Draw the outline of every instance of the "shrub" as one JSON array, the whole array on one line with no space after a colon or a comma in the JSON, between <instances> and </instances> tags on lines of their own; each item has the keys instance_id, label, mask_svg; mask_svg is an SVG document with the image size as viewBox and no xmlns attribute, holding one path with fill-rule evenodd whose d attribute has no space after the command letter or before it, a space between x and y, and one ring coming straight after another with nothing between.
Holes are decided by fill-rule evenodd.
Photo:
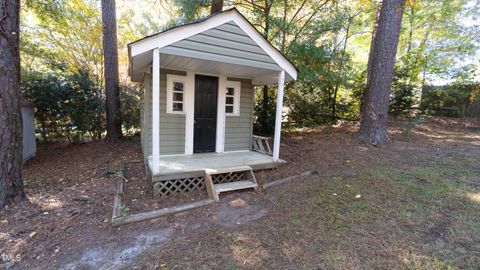
<instances>
[{"instance_id":1,"label":"shrub","mask_svg":"<svg viewBox=\"0 0 480 270\"><path fill-rule=\"evenodd\" d=\"M99 139L104 129L102 114L104 110L103 106L104 102L100 93L100 89L94 81L90 79L88 72L82 71L69 75L58 73L42 73L36 72L22 75L22 90L26 98L35 104L35 117L40 128L40 131L44 140L59 138L67 138L71 141L77 141L87 133L94 139Z\"/></svg>"},{"instance_id":2,"label":"shrub","mask_svg":"<svg viewBox=\"0 0 480 270\"><path fill-rule=\"evenodd\" d=\"M140 98L140 94L136 88L132 86L128 85L121 85L120 88L121 112L122 114L122 123L123 127L127 134L131 134L137 132L140 127L141 103Z\"/></svg>"},{"instance_id":3,"label":"shrub","mask_svg":"<svg viewBox=\"0 0 480 270\"><path fill-rule=\"evenodd\" d=\"M439 86L434 86L428 85L423 88L422 93L421 108L425 113L434 115L454 117L473 116L479 117L478 110L474 110L474 107L477 107L479 100L477 93L480 87L475 84L468 84L456 83L451 85Z\"/></svg>"}]
</instances>

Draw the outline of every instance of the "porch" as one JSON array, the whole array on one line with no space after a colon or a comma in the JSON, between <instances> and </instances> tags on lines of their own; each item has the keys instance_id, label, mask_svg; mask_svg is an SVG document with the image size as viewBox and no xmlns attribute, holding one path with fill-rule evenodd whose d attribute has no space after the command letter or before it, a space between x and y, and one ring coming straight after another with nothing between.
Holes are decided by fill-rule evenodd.
<instances>
[{"instance_id":1,"label":"porch","mask_svg":"<svg viewBox=\"0 0 480 270\"><path fill-rule=\"evenodd\" d=\"M203 176L206 170L220 170L237 167L248 166L255 170L271 169L281 164L285 164L285 161L281 159L277 161L271 156L257 152L251 151L237 151L233 152L213 153L206 153L187 155L183 155L161 156L159 163L159 173L155 175L152 179L154 182L158 181L192 177Z\"/></svg>"},{"instance_id":2,"label":"porch","mask_svg":"<svg viewBox=\"0 0 480 270\"><path fill-rule=\"evenodd\" d=\"M241 166L250 166L251 170L272 168L283 161L279 160L284 88L285 83L296 79L297 71L294 65L271 44L234 8L199 21L170 29L144 38L129 44L129 73L132 81L142 82L144 86L145 104L142 130L144 155L154 181L171 180L173 175L178 179L201 176L207 169L223 169ZM253 152L255 144L251 139L253 131L254 86L274 85L278 86L273 142L269 156ZM194 154L194 153L214 152L215 154Z\"/></svg>"}]
</instances>

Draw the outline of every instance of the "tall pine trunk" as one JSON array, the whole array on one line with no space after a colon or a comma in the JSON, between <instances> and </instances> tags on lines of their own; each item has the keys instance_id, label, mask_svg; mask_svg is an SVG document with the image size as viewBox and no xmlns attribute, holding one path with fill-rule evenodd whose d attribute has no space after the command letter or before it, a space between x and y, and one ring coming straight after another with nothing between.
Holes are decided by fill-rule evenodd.
<instances>
[{"instance_id":1,"label":"tall pine trunk","mask_svg":"<svg viewBox=\"0 0 480 270\"><path fill-rule=\"evenodd\" d=\"M116 141L122 137L122 131L121 114L119 92L118 52L117 47L116 17L115 0L101 0L102 10L103 34L104 67L106 101L106 111L107 121L106 125L107 133L106 137L108 141Z\"/></svg>"},{"instance_id":2,"label":"tall pine trunk","mask_svg":"<svg viewBox=\"0 0 480 270\"><path fill-rule=\"evenodd\" d=\"M210 14L214 14L222 12L223 8L223 0L212 0L211 6L211 10Z\"/></svg>"},{"instance_id":3,"label":"tall pine trunk","mask_svg":"<svg viewBox=\"0 0 480 270\"><path fill-rule=\"evenodd\" d=\"M20 94L20 67L19 44L19 18L20 0L0 0L0 208L17 199L21 199L25 197L24 188L22 178L22 126Z\"/></svg>"},{"instance_id":4,"label":"tall pine trunk","mask_svg":"<svg viewBox=\"0 0 480 270\"><path fill-rule=\"evenodd\" d=\"M360 129L358 134L359 138L364 140L374 145L386 143L390 140L388 135L387 126L387 119L395 59L396 55L405 0L383 0L381 4L380 13L376 20L376 24L373 32L368 64L367 71L367 85L363 97L363 101L361 111Z\"/></svg>"},{"instance_id":5,"label":"tall pine trunk","mask_svg":"<svg viewBox=\"0 0 480 270\"><path fill-rule=\"evenodd\" d=\"M269 98L268 85L263 85L262 107L259 119L260 125L262 130L261 132L266 135L270 134L273 132L270 127L269 120L270 111L269 102ZM269 31L270 29L270 14L269 16L271 6L267 0L265 0L264 3L265 5L263 10L264 14L263 15L265 22L265 26L263 35L266 40L268 40Z\"/></svg>"},{"instance_id":6,"label":"tall pine trunk","mask_svg":"<svg viewBox=\"0 0 480 270\"><path fill-rule=\"evenodd\" d=\"M268 86L264 84L262 94L262 104L261 117L260 122L261 120L262 134L267 135L271 133L271 131L269 127L271 124L269 125L269 117L270 113L269 98Z\"/></svg>"}]
</instances>

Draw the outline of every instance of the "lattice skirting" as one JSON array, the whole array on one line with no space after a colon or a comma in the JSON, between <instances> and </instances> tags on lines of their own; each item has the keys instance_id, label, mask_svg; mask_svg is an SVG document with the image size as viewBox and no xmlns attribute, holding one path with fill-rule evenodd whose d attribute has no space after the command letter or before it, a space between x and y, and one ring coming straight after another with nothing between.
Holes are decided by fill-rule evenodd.
<instances>
[{"instance_id":1,"label":"lattice skirting","mask_svg":"<svg viewBox=\"0 0 480 270\"><path fill-rule=\"evenodd\" d=\"M234 172L230 173L218 174L212 175L212 180L213 184L227 183L239 181L246 180L246 172Z\"/></svg>"},{"instance_id":2,"label":"lattice skirting","mask_svg":"<svg viewBox=\"0 0 480 270\"><path fill-rule=\"evenodd\" d=\"M205 180L203 176L198 176L200 177L195 177L179 179L171 180L162 180L154 183L153 188L153 192L155 196L160 197L167 197L173 194L178 193L188 192L201 189L205 191Z\"/></svg>"}]
</instances>

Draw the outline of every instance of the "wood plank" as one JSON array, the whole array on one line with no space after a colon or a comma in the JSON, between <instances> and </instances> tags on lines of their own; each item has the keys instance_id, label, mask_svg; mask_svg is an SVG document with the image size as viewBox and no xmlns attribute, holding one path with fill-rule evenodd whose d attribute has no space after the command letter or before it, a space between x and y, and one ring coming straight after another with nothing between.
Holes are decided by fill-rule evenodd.
<instances>
[{"instance_id":1,"label":"wood plank","mask_svg":"<svg viewBox=\"0 0 480 270\"><path fill-rule=\"evenodd\" d=\"M210 199L205 199L207 200L202 200L173 207L169 207L157 210L136 214L131 215L126 217L112 220L112 226L116 226L133 223L151 219L162 217L164 216L182 212L209 205L215 202L214 200Z\"/></svg>"},{"instance_id":2,"label":"wood plank","mask_svg":"<svg viewBox=\"0 0 480 270\"><path fill-rule=\"evenodd\" d=\"M278 164L273 161L272 157L252 151L247 151L250 147L246 143L244 151L227 152L219 153L210 153L187 155L161 156L160 161L160 173L155 176L152 180L173 179L178 179L173 175L180 174L195 173L191 176L202 176L206 169L218 169L230 167L249 166L256 170L273 168L286 161L280 160Z\"/></svg>"},{"instance_id":3,"label":"wood plank","mask_svg":"<svg viewBox=\"0 0 480 270\"><path fill-rule=\"evenodd\" d=\"M267 183L263 184L263 189L267 189L273 187L289 182L297 178L309 175L310 175L314 172L309 170L296 175L290 176L282 179Z\"/></svg>"},{"instance_id":4,"label":"wood plank","mask_svg":"<svg viewBox=\"0 0 480 270\"><path fill-rule=\"evenodd\" d=\"M262 188L259 184L258 186L258 182L253 171L254 170L250 170L249 172L250 178L257 186L253 189L255 189L255 191L259 192L263 189Z\"/></svg>"},{"instance_id":5,"label":"wood plank","mask_svg":"<svg viewBox=\"0 0 480 270\"><path fill-rule=\"evenodd\" d=\"M249 180L244 180L240 181L232 182L229 183L215 184L214 187L215 192L219 193L224 192L239 190L244 189L253 188L257 187L257 184Z\"/></svg>"},{"instance_id":6,"label":"wood plank","mask_svg":"<svg viewBox=\"0 0 480 270\"><path fill-rule=\"evenodd\" d=\"M211 175L207 172L205 172L205 182L208 195L210 199L215 199L213 200L218 201L219 199L219 197L217 193L215 192L214 187L213 181Z\"/></svg>"},{"instance_id":7,"label":"wood plank","mask_svg":"<svg viewBox=\"0 0 480 270\"><path fill-rule=\"evenodd\" d=\"M123 178L119 178L117 182L117 185L114 197L113 210L112 216L112 220L120 216L121 214L121 199L123 192Z\"/></svg>"},{"instance_id":8,"label":"wood plank","mask_svg":"<svg viewBox=\"0 0 480 270\"><path fill-rule=\"evenodd\" d=\"M252 135L253 138L263 139L264 140L268 140L272 138L268 137L260 136L256 135Z\"/></svg>"},{"instance_id":9,"label":"wood plank","mask_svg":"<svg viewBox=\"0 0 480 270\"><path fill-rule=\"evenodd\" d=\"M253 169L249 166L237 166L233 167L228 167L216 169L208 169L204 171L210 175L215 174L220 174L234 172L236 172L249 171Z\"/></svg>"},{"instance_id":10,"label":"wood plank","mask_svg":"<svg viewBox=\"0 0 480 270\"><path fill-rule=\"evenodd\" d=\"M264 144L262 140L260 140L259 139L258 144L259 142L260 152L265 153L267 153L265 151Z\"/></svg>"}]
</instances>

